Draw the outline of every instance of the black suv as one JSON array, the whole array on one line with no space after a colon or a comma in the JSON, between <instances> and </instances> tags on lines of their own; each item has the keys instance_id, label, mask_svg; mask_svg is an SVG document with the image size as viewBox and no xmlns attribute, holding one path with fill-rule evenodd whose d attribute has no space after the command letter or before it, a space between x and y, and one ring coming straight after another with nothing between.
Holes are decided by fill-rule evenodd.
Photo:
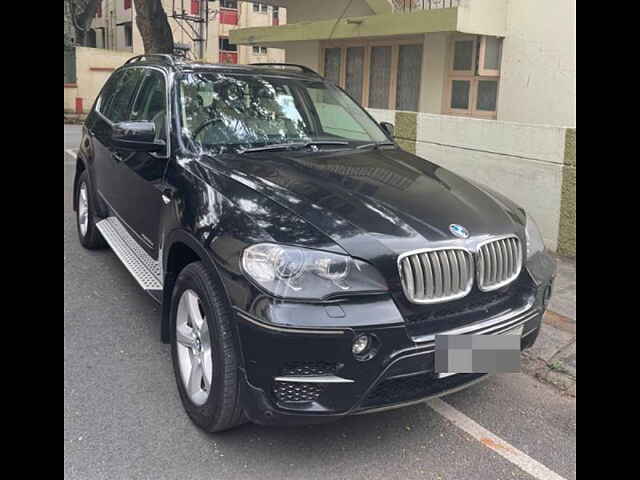
<instances>
[{"instance_id":1,"label":"black suv","mask_svg":"<svg viewBox=\"0 0 640 480\"><path fill-rule=\"evenodd\" d=\"M536 339L555 273L555 261L546 253L539 229L525 212L503 196L399 148L393 139L393 125L379 124L347 94L306 67L282 64L244 66L191 63L167 55L134 57L110 76L85 122L76 171L74 201L80 242L90 250L108 244L143 288L162 305L162 341L170 343L178 389L189 417L208 432L226 430L248 420L261 424L308 424L411 404L467 386L486 375L472 372L447 375L434 371L435 334L498 334L519 331L521 349L531 346Z\"/></svg>"}]
</instances>

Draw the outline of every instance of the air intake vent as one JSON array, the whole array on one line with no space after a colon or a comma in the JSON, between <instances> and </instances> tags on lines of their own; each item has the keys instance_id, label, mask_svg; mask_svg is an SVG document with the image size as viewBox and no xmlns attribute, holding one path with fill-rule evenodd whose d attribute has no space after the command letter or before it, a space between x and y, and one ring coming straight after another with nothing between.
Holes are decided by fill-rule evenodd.
<instances>
[{"instance_id":1,"label":"air intake vent","mask_svg":"<svg viewBox=\"0 0 640 480\"><path fill-rule=\"evenodd\" d=\"M471 253L463 248L458 249L446 249L412 252L399 257L399 266L402 283L405 294L411 302L423 304L437 303L457 299L463 297L469 293L473 285L474 269L474 262Z\"/></svg>"},{"instance_id":2,"label":"air intake vent","mask_svg":"<svg viewBox=\"0 0 640 480\"><path fill-rule=\"evenodd\" d=\"M518 277L522 267L522 250L520 240L516 237L501 238L503 239L494 240L481 246L477 256L477 278L478 288L484 292L498 289L510 283Z\"/></svg>"}]
</instances>

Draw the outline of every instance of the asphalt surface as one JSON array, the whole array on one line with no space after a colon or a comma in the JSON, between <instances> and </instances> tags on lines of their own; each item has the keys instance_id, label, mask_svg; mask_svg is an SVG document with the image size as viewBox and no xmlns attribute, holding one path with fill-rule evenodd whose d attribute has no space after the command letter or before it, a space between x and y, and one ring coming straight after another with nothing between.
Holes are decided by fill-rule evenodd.
<instances>
[{"instance_id":1,"label":"asphalt surface","mask_svg":"<svg viewBox=\"0 0 640 480\"><path fill-rule=\"evenodd\" d=\"M530 475L447 420L425 404L385 413L353 417L333 424L299 428L267 428L249 424L225 434L209 435L196 428L183 411L173 377L169 347L160 342L159 307L145 294L110 250L92 252L82 249L77 238L71 195L74 160L65 152L64 169L64 474L66 479L311 479L545 479ZM511 445L566 479L576 478L576 399L564 396L524 374L504 374L442 399ZM65 125L65 149L78 147L80 127Z\"/></svg>"}]
</instances>

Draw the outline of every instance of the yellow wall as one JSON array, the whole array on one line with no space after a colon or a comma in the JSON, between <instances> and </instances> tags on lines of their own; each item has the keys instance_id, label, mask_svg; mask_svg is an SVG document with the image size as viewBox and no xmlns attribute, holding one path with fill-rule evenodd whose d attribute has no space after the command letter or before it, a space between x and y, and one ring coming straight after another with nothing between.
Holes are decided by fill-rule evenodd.
<instances>
[{"instance_id":1,"label":"yellow wall","mask_svg":"<svg viewBox=\"0 0 640 480\"><path fill-rule=\"evenodd\" d=\"M503 44L503 56L498 105L498 120L549 124L572 127L576 127L576 0L510 0L508 12L508 33Z\"/></svg>"},{"instance_id":2,"label":"yellow wall","mask_svg":"<svg viewBox=\"0 0 640 480\"><path fill-rule=\"evenodd\" d=\"M86 47L77 47L76 52L76 70L77 80L75 89L65 88L65 111L75 111L75 98L79 97L83 99L84 114L88 112L92 106L100 90L113 71L127 61L132 56L131 52L122 52Z\"/></svg>"}]
</instances>

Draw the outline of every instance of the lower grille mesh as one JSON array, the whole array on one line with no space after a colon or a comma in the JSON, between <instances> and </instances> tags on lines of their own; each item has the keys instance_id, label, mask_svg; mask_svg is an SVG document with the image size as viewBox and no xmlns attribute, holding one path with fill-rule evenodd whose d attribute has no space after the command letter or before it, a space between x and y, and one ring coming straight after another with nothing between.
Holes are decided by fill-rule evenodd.
<instances>
[{"instance_id":1,"label":"lower grille mesh","mask_svg":"<svg viewBox=\"0 0 640 480\"><path fill-rule=\"evenodd\" d=\"M474 373L470 374L459 374L439 379L429 374L423 374L400 378L383 381L375 387L373 391L369 394L362 405L362 408L369 408L373 407L397 404L417 400L441 393L441 392L452 389L479 378L486 374L481 373Z\"/></svg>"},{"instance_id":2,"label":"lower grille mesh","mask_svg":"<svg viewBox=\"0 0 640 480\"><path fill-rule=\"evenodd\" d=\"M316 401L325 389L326 385L319 383L315 383L275 381L273 388L273 393L276 399L280 402L309 402ZM339 364L321 361L308 362L296 361L298 362L289 362L285 364L281 371L282 376L310 376L308 377L336 374L339 368Z\"/></svg>"},{"instance_id":3,"label":"lower grille mesh","mask_svg":"<svg viewBox=\"0 0 640 480\"><path fill-rule=\"evenodd\" d=\"M274 386L274 394L277 400L281 402L308 402L317 400L324 388L322 384L310 383L286 382L281 382L277 381Z\"/></svg>"}]
</instances>

